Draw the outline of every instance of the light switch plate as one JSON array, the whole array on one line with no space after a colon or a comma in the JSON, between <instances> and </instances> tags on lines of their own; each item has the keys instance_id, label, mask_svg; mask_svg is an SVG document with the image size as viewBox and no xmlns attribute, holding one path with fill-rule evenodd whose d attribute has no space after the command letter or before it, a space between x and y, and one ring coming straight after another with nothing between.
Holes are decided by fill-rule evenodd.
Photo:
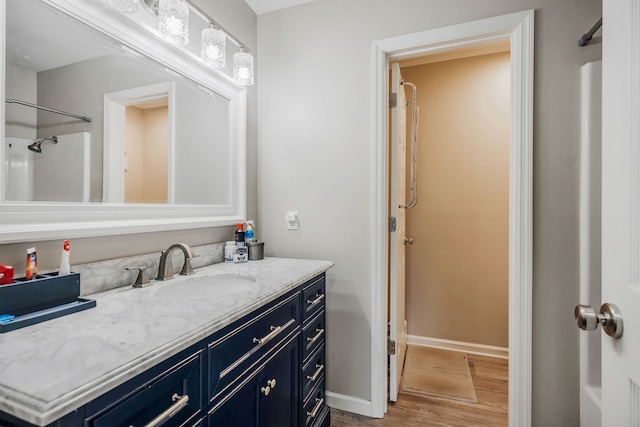
<instances>
[{"instance_id":1,"label":"light switch plate","mask_svg":"<svg viewBox=\"0 0 640 427\"><path fill-rule=\"evenodd\" d=\"M287 224L287 229L290 230L298 230L299 228L298 211L288 211L285 217Z\"/></svg>"}]
</instances>

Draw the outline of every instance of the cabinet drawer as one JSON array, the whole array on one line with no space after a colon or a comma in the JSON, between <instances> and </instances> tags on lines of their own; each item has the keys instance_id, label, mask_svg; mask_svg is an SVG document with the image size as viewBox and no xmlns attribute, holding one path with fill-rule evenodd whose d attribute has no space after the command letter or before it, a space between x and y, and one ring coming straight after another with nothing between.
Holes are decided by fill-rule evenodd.
<instances>
[{"instance_id":1,"label":"cabinet drawer","mask_svg":"<svg viewBox=\"0 0 640 427\"><path fill-rule=\"evenodd\" d=\"M326 325L325 318L325 313L324 310L319 313L304 326L302 334L303 344L303 361L306 361L307 357L317 348L325 342Z\"/></svg>"},{"instance_id":2,"label":"cabinet drawer","mask_svg":"<svg viewBox=\"0 0 640 427\"><path fill-rule=\"evenodd\" d=\"M316 385L324 381L325 375L325 369L326 365L325 360L325 346L320 346L314 354L309 359L309 360L304 367L302 373L302 377L303 391L302 398L307 399L309 394Z\"/></svg>"},{"instance_id":3,"label":"cabinet drawer","mask_svg":"<svg viewBox=\"0 0 640 427\"><path fill-rule=\"evenodd\" d=\"M299 327L300 312L299 303L299 294L294 294L266 310L250 320L234 325L217 340L209 344L209 399L212 400L222 392L236 379L263 357L278 343Z\"/></svg>"},{"instance_id":4,"label":"cabinet drawer","mask_svg":"<svg viewBox=\"0 0 640 427\"><path fill-rule=\"evenodd\" d=\"M302 322L304 323L318 311L324 308L325 304L325 275L323 274L313 279L309 285L303 288L302 292L303 310L303 317Z\"/></svg>"},{"instance_id":5,"label":"cabinet drawer","mask_svg":"<svg viewBox=\"0 0 640 427\"><path fill-rule=\"evenodd\" d=\"M324 379L313 391L309 398L304 402L303 411L303 419L305 419L305 426L310 426L316 424L318 421L326 416L325 412L326 412L328 408L325 401L325 392Z\"/></svg>"},{"instance_id":6,"label":"cabinet drawer","mask_svg":"<svg viewBox=\"0 0 640 427\"><path fill-rule=\"evenodd\" d=\"M156 378L149 384L141 390L93 420L89 425L96 427L132 426L137 427L146 425L154 420L160 423L165 427L187 425L188 421L196 422L201 404L201 396L202 356L204 352L200 351L175 365L166 372Z\"/></svg>"}]
</instances>

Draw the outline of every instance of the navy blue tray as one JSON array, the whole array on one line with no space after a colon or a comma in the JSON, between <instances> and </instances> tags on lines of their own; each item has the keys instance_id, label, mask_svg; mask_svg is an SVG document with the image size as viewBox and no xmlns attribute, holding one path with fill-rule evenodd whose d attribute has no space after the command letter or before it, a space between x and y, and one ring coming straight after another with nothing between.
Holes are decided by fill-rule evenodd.
<instances>
[{"instance_id":1,"label":"navy blue tray","mask_svg":"<svg viewBox=\"0 0 640 427\"><path fill-rule=\"evenodd\" d=\"M8 314L14 316L14 319L6 323L0 323L0 333L6 332L42 322L48 320L91 308L96 306L96 301L87 299L79 298L80 290L80 274L76 273L60 276L54 273L41 275L32 280L18 279L13 284L0 286L0 314Z\"/></svg>"}]
</instances>

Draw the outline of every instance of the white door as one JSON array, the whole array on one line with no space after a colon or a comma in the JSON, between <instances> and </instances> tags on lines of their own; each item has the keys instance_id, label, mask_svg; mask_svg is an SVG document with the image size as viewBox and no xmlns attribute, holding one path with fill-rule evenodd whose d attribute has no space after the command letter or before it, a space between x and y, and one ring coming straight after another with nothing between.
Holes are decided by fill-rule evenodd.
<instances>
[{"instance_id":1,"label":"white door","mask_svg":"<svg viewBox=\"0 0 640 427\"><path fill-rule=\"evenodd\" d=\"M390 352L389 399L395 402L397 399L405 356L407 341L405 307L405 209L399 206L406 204L405 196L406 180L406 98L403 86L400 84L402 80L399 64L395 63L391 65L391 92L397 94L396 107L391 109L390 130L390 216L396 220L396 230L390 233L390 258L389 262L390 278L389 312L390 336L391 344L395 343L395 352Z\"/></svg>"},{"instance_id":2,"label":"white door","mask_svg":"<svg viewBox=\"0 0 640 427\"><path fill-rule=\"evenodd\" d=\"M618 306L624 318L623 336L617 339L604 335L602 341L602 426L640 426L640 89L640 0L603 0L603 92L602 193L602 302L612 303Z\"/></svg>"}]
</instances>

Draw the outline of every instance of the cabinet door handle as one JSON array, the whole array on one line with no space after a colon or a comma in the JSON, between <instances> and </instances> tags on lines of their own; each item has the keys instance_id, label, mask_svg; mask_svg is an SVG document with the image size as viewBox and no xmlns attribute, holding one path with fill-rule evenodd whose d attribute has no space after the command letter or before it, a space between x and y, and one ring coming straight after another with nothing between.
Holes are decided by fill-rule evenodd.
<instances>
[{"instance_id":1,"label":"cabinet door handle","mask_svg":"<svg viewBox=\"0 0 640 427\"><path fill-rule=\"evenodd\" d=\"M316 417L324 402L324 399L322 398L316 398L316 404L314 408L311 412L307 412L307 416L314 418Z\"/></svg>"},{"instance_id":2,"label":"cabinet door handle","mask_svg":"<svg viewBox=\"0 0 640 427\"><path fill-rule=\"evenodd\" d=\"M321 365L316 364L316 366L317 370L315 371L313 375L307 375L307 379L315 382L324 369L324 365L320 364Z\"/></svg>"},{"instance_id":3,"label":"cabinet door handle","mask_svg":"<svg viewBox=\"0 0 640 427\"><path fill-rule=\"evenodd\" d=\"M322 301L325 297L325 295L323 294L316 294L316 298L313 300L309 299L306 301L308 305L312 306L317 304Z\"/></svg>"},{"instance_id":4,"label":"cabinet door handle","mask_svg":"<svg viewBox=\"0 0 640 427\"><path fill-rule=\"evenodd\" d=\"M266 386L261 388L261 392L266 396L268 396L270 394L271 388L272 387Z\"/></svg>"},{"instance_id":5,"label":"cabinet door handle","mask_svg":"<svg viewBox=\"0 0 640 427\"><path fill-rule=\"evenodd\" d=\"M272 388L270 389L275 389L276 385L277 382L275 378L274 379L268 380L267 383L268 386Z\"/></svg>"},{"instance_id":6,"label":"cabinet door handle","mask_svg":"<svg viewBox=\"0 0 640 427\"><path fill-rule=\"evenodd\" d=\"M172 397L172 401L176 402L148 423L143 427L156 427L162 424L177 414L181 410L186 406L189 400L189 396L187 395L180 396L175 392Z\"/></svg>"},{"instance_id":7,"label":"cabinet door handle","mask_svg":"<svg viewBox=\"0 0 640 427\"><path fill-rule=\"evenodd\" d=\"M270 326L270 328L271 332L266 335L262 338L259 339L254 337L253 339L253 343L258 344L263 344L269 341L275 337L277 335L278 335L282 328L281 326L273 327L275 326Z\"/></svg>"},{"instance_id":8,"label":"cabinet door handle","mask_svg":"<svg viewBox=\"0 0 640 427\"><path fill-rule=\"evenodd\" d=\"M315 343L318 339L320 339L324 332L324 329L316 329L317 334L313 337L307 337L307 341L311 343Z\"/></svg>"}]
</instances>

